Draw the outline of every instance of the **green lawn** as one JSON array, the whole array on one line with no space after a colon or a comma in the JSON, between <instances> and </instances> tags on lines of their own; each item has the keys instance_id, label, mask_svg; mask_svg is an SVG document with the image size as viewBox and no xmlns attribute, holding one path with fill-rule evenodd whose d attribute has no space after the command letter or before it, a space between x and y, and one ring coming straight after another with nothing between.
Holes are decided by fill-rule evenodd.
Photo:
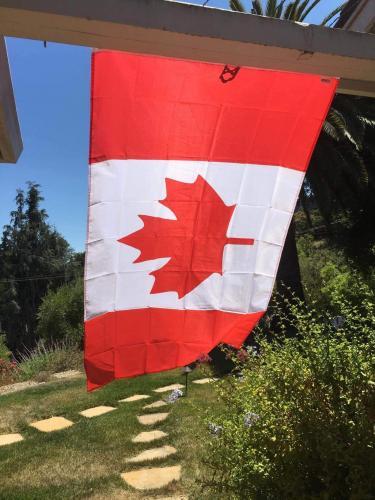
<instances>
[{"instance_id":1,"label":"green lawn","mask_svg":"<svg viewBox=\"0 0 375 500\"><path fill-rule=\"evenodd\" d=\"M11 445L0 447L0 499L25 499L120 498L133 499L150 497L150 492L140 494L127 487L120 477L120 473L144 466L136 464L127 464L125 459L148 448L166 444L174 446L178 453L161 461L153 461L153 466L182 464L182 481L154 493L158 495L179 494L192 495L199 467L198 456L204 445L203 425L197 415L197 407L204 408L215 402L211 385L189 384L189 395L166 407L154 411L171 411L167 420L154 426L142 426L136 419L137 414L146 413L141 411L142 406L163 396L152 392L155 388L184 380L179 370L114 382L99 390L87 394L84 379L54 382L20 392L0 397L0 433L20 432L26 440ZM30 422L52 416L63 416L73 421L76 425L64 430L46 434L29 427ZM169 433L169 437L151 443L133 444L130 439L140 432L157 428ZM97 405L116 406L117 410L92 419L83 418L78 412ZM129 403L117 403L118 400L137 393L152 395L148 400ZM189 377L190 381L203 375L196 370Z\"/></svg>"}]
</instances>

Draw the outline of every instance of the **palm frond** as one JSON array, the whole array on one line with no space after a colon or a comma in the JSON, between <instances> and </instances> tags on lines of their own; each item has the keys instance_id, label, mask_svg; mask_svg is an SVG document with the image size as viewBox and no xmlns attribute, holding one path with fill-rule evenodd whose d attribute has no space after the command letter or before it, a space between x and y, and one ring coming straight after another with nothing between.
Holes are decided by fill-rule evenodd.
<instances>
[{"instance_id":1,"label":"palm frond","mask_svg":"<svg viewBox=\"0 0 375 500\"><path fill-rule=\"evenodd\" d=\"M282 17L284 18L282 19L288 20L290 19L290 15L293 7L293 2L290 2L286 7Z\"/></svg>"},{"instance_id":2,"label":"palm frond","mask_svg":"<svg viewBox=\"0 0 375 500\"><path fill-rule=\"evenodd\" d=\"M259 1L261 0L252 0L252 13L255 14L260 15L264 15L261 2Z\"/></svg>"},{"instance_id":3,"label":"palm frond","mask_svg":"<svg viewBox=\"0 0 375 500\"><path fill-rule=\"evenodd\" d=\"M370 119L364 116L359 116L359 118L366 126L371 127L375 127L375 119Z\"/></svg>"},{"instance_id":4,"label":"palm frond","mask_svg":"<svg viewBox=\"0 0 375 500\"><path fill-rule=\"evenodd\" d=\"M324 26L326 25L339 14L340 14L344 7L346 6L347 2L347 1L345 2L336 8L323 19L320 24Z\"/></svg>"},{"instance_id":5,"label":"palm frond","mask_svg":"<svg viewBox=\"0 0 375 500\"><path fill-rule=\"evenodd\" d=\"M319 4L321 0L314 0L311 4L307 6L306 10L302 13L301 12L301 16L299 20L301 22L305 21L304 20L311 11Z\"/></svg>"},{"instance_id":6,"label":"palm frond","mask_svg":"<svg viewBox=\"0 0 375 500\"><path fill-rule=\"evenodd\" d=\"M359 109L355 102L351 99L345 96L337 95L334 100L333 107L338 111L345 117L346 127L346 135L349 140L354 144L357 150L362 150L365 131L365 126L362 120L359 118L361 114Z\"/></svg>"},{"instance_id":7,"label":"palm frond","mask_svg":"<svg viewBox=\"0 0 375 500\"><path fill-rule=\"evenodd\" d=\"M271 17L275 17L277 5L277 0L268 0L267 3L265 11L265 15Z\"/></svg>"},{"instance_id":8,"label":"palm frond","mask_svg":"<svg viewBox=\"0 0 375 500\"><path fill-rule=\"evenodd\" d=\"M327 120L323 123L323 125L322 129L325 134L330 137L337 142L339 142L341 138L340 134L339 134L334 126Z\"/></svg>"},{"instance_id":9,"label":"palm frond","mask_svg":"<svg viewBox=\"0 0 375 500\"><path fill-rule=\"evenodd\" d=\"M327 115L326 122L330 122L328 123L335 129L337 137L338 135L340 139L345 139L347 136L347 124L344 115L339 111L333 107L331 107L331 108Z\"/></svg>"},{"instance_id":10,"label":"palm frond","mask_svg":"<svg viewBox=\"0 0 375 500\"><path fill-rule=\"evenodd\" d=\"M328 225L334 212L338 210L344 211L347 215L360 213L362 207L368 191L368 173L362 157L352 146L348 140L340 141L339 145L323 132L320 136L307 172L307 181L312 187L313 195L319 210Z\"/></svg>"},{"instance_id":11,"label":"palm frond","mask_svg":"<svg viewBox=\"0 0 375 500\"><path fill-rule=\"evenodd\" d=\"M359 111L359 115L363 117L365 117L371 120L375 120L375 99L370 98L366 97L362 97L356 96L358 97L352 97L353 102Z\"/></svg>"},{"instance_id":12,"label":"palm frond","mask_svg":"<svg viewBox=\"0 0 375 500\"><path fill-rule=\"evenodd\" d=\"M231 10L238 12L245 12L245 8L241 1L242 0L230 0L229 5Z\"/></svg>"},{"instance_id":13,"label":"palm frond","mask_svg":"<svg viewBox=\"0 0 375 500\"><path fill-rule=\"evenodd\" d=\"M308 5L310 1L311 0L304 0L300 6L298 7L297 16L296 15L297 19L295 20L301 21L301 18L303 14L305 9Z\"/></svg>"},{"instance_id":14,"label":"palm frond","mask_svg":"<svg viewBox=\"0 0 375 500\"><path fill-rule=\"evenodd\" d=\"M342 143L338 152L342 158L345 158L345 164L347 167L347 172L352 182L356 184L359 191L363 190L368 186L369 180L369 176L366 165L364 161L363 157L357 150L347 143Z\"/></svg>"},{"instance_id":15,"label":"palm frond","mask_svg":"<svg viewBox=\"0 0 375 500\"><path fill-rule=\"evenodd\" d=\"M345 201L345 205L348 210L352 212L360 210L364 195L368 185L368 175L366 167L361 156L355 153L355 151L348 142L345 143L341 144L340 148L332 149L329 154L331 159L332 158L340 163L340 169L339 174L335 180L340 189L340 194Z\"/></svg>"},{"instance_id":16,"label":"palm frond","mask_svg":"<svg viewBox=\"0 0 375 500\"><path fill-rule=\"evenodd\" d=\"M275 17L277 18L281 18L283 10L284 5L286 0L282 0L277 6L275 13Z\"/></svg>"},{"instance_id":17,"label":"palm frond","mask_svg":"<svg viewBox=\"0 0 375 500\"><path fill-rule=\"evenodd\" d=\"M300 3L300 0L295 0L293 3L292 9L291 10L289 19L295 21L299 19L296 19L297 10Z\"/></svg>"}]
</instances>

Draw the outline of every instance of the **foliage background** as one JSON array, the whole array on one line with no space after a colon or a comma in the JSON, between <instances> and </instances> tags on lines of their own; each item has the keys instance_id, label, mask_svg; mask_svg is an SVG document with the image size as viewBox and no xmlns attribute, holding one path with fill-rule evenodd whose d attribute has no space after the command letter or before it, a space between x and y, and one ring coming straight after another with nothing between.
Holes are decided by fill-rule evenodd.
<instances>
[{"instance_id":1,"label":"foliage background","mask_svg":"<svg viewBox=\"0 0 375 500\"><path fill-rule=\"evenodd\" d=\"M256 499L314 499L318 498L341 499L373 499L375 456L374 424L375 412L375 362L373 355L375 344L375 310L373 294L359 281L356 289L365 300L353 308L338 285L332 294L336 305L345 319L344 328L337 330L332 326L329 315L320 313L296 299L289 302L286 310L283 296L275 297L273 306L277 319L271 329L264 324L257 332L257 349L249 348L235 354L235 364L240 376L227 376L217 386L217 405L213 405L205 416L206 428L216 431L208 438L209 431L203 439L208 439L202 459L206 465L201 492L221 498ZM286 337L291 323L298 335L292 338ZM278 336L271 336L276 329Z\"/></svg>"},{"instance_id":2,"label":"foliage background","mask_svg":"<svg viewBox=\"0 0 375 500\"><path fill-rule=\"evenodd\" d=\"M47 292L56 289L63 284L76 279L82 274L83 266L83 256L73 252L68 243L48 221L48 215L41 205L43 199L39 185L29 181L26 192L18 189L15 200L16 207L10 214L10 223L4 226L0 247L0 316L1 330L5 333L7 345L15 355L26 348L33 348L37 342L37 325L38 319L37 312ZM53 328L49 334L53 339Z\"/></svg>"},{"instance_id":3,"label":"foliage background","mask_svg":"<svg viewBox=\"0 0 375 500\"><path fill-rule=\"evenodd\" d=\"M38 311L37 319L38 317L37 334L38 338L48 341L62 341L67 339L81 346L83 337L83 280L80 278L68 284L65 284L56 290L49 290L43 299Z\"/></svg>"}]
</instances>

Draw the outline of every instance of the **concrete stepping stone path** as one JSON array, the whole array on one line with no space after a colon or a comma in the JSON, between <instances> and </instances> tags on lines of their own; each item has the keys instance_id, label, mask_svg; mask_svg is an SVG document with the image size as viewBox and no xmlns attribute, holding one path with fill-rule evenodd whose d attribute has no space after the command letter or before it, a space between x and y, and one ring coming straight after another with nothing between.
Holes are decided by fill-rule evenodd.
<instances>
[{"instance_id":1,"label":"concrete stepping stone path","mask_svg":"<svg viewBox=\"0 0 375 500\"><path fill-rule=\"evenodd\" d=\"M85 410L81 412L79 412L80 414L81 415L87 418L91 418L105 414L117 409L117 408L112 407L108 406L99 406L91 408Z\"/></svg>"},{"instance_id":2,"label":"concrete stepping stone path","mask_svg":"<svg viewBox=\"0 0 375 500\"><path fill-rule=\"evenodd\" d=\"M194 380L193 383L198 384L205 384L214 382L218 380L217 378L204 378L202 379Z\"/></svg>"},{"instance_id":3,"label":"concrete stepping stone path","mask_svg":"<svg viewBox=\"0 0 375 500\"><path fill-rule=\"evenodd\" d=\"M20 382L0 387L0 396L9 394L30 388L39 386L45 384L45 382L25 381L24 382Z\"/></svg>"},{"instance_id":4,"label":"concrete stepping stone path","mask_svg":"<svg viewBox=\"0 0 375 500\"><path fill-rule=\"evenodd\" d=\"M164 421L167 417L168 417L169 413L150 413L152 414L137 416L138 421L142 424L145 425L152 425L156 423Z\"/></svg>"},{"instance_id":5,"label":"concrete stepping stone path","mask_svg":"<svg viewBox=\"0 0 375 500\"><path fill-rule=\"evenodd\" d=\"M119 400L119 402L132 402L147 399L151 397L148 395L141 395L136 394L136 395L131 396L127 398Z\"/></svg>"},{"instance_id":6,"label":"concrete stepping stone path","mask_svg":"<svg viewBox=\"0 0 375 500\"><path fill-rule=\"evenodd\" d=\"M10 434L0 435L0 446L3 446L15 443L23 440L23 439L22 435L17 433L12 433L14 434Z\"/></svg>"},{"instance_id":7,"label":"concrete stepping stone path","mask_svg":"<svg viewBox=\"0 0 375 500\"><path fill-rule=\"evenodd\" d=\"M152 403L144 406L143 409L152 409L161 407L166 406L167 406L167 404L166 402L162 400L158 400L158 401Z\"/></svg>"},{"instance_id":8,"label":"concrete stepping stone path","mask_svg":"<svg viewBox=\"0 0 375 500\"><path fill-rule=\"evenodd\" d=\"M161 497L147 497L143 499L145 500L188 500L188 497L179 495L175 496Z\"/></svg>"},{"instance_id":9,"label":"concrete stepping stone path","mask_svg":"<svg viewBox=\"0 0 375 500\"><path fill-rule=\"evenodd\" d=\"M178 389L183 389L185 386L181 384L175 383L177 384L173 384L155 389L154 388L154 392L159 393L161 393L171 391Z\"/></svg>"},{"instance_id":10,"label":"concrete stepping stone path","mask_svg":"<svg viewBox=\"0 0 375 500\"><path fill-rule=\"evenodd\" d=\"M153 431L143 432L140 433L132 439L133 444L134 443L145 443L160 439L168 436L168 434L162 431L156 430Z\"/></svg>"},{"instance_id":11,"label":"concrete stepping stone path","mask_svg":"<svg viewBox=\"0 0 375 500\"><path fill-rule=\"evenodd\" d=\"M150 468L141 469L124 473L121 474L122 479L129 485L138 490L149 490L158 489L166 486L172 482L180 480L181 474L181 465L168 467Z\"/></svg>"},{"instance_id":12,"label":"concrete stepping stone path","mask_svg":"<svg viewBox=\"0 0 375 500\"><path fill-rule=\"evenodd\" d=\"M66 370L68 371L59 372L52 374L52 378L57 379L67 379L72 378L83 377L84 375L83 373L77 370Z\"/></svg>"},{"instance_id":13,"label":"concrete stepping stone path","mask_svg":"<svg viewBox=\"0 0 375 500\"><path fill-rule=\"evenodd\" d=\"M69 427L73 425L73 422L63 417L53 417L35 422L28 424L33 427L42 432L52 432L64 429Z\"/></svg>"},{"instance_id":14,"label":"concrete stepping stone path","mask_svg":"<svg viewBox=\"0 0 375 500\"><path fill-rule=\"evenodd\" d=\"M126 460L127 462L132 463L137 463L145 461L150 461L165 458L176 453L178 451L174 447L166 445L158 448L149 449L142 452L137 455Z\"/></svg>"}]
</instances>

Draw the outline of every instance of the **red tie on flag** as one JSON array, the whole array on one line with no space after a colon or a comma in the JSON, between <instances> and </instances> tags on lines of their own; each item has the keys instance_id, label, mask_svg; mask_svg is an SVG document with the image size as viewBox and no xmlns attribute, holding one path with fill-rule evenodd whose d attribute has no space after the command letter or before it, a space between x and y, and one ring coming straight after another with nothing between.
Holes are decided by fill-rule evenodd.
<instances>
[{"instance_id":1,"label":"red tie on flag","mask_svg":"<svg viewBox=\"0 0 375 500\"><path fill-rule=\"evenodd\" d=\"M89 390L116 379L169 369L190 363L222 342L239 347L267 308L286 234L309 160L337 85L336 79L310 75L241 68L230 82L222 82L223 66L142 55L102 51L93 54L89 219L85 280L85 362Z\"/></svg>"}]
</instances>

